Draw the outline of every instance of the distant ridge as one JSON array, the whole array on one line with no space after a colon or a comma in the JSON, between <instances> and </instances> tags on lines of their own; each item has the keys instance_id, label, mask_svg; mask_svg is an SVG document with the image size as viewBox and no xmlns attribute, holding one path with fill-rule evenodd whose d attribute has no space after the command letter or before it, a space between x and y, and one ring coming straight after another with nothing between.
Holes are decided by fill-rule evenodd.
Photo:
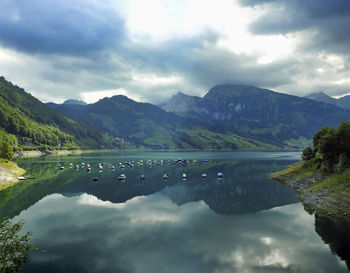
<instances>
[{"instance_id":1,"label":"distant ridge","mask_svg":"<svg viewBox=\"0 0 350 273\"><path fill-rule=\"evenodd\" d=\"M81 100L71 99L69 99L65 101L64 100L63 105L87 105L87 103Z\"/></svg>"},{"instance_id":2,"label":"distant ridge","mask_svg":"<svg viewBox=\"0 0 350 273\"><path fill-rule=\"evenodd\" d=\"M350 95L345 96L337 99L329 96L326 94L322 92L316 92L318 93L313 93L306 96L305 97L319 102L323 102L329 104L335 105L344 109L350 110Z\"/></svg>"}]
</instances>

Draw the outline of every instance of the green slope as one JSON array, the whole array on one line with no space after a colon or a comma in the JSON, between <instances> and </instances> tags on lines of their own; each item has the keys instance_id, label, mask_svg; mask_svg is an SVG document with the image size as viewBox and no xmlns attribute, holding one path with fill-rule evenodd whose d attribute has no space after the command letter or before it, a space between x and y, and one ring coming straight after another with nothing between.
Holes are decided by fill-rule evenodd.
<instances>
[{"instance_id":1,"label":"green slope","mask_svg":"<svg viewBox=\"0 0 350 273\"><path fill-rule=\"evenodd\" d=\"M0 77L0 129L1 127L0 135L12 136L16 136L19 144L23 146L42 146L59 148L75 148L79 146L95 147L99 147L103 140L104 134L96 129L83 124L68 118L41 102L37 99L20 88L5 80L5 77Z\"/></svg>"}]
</instances>

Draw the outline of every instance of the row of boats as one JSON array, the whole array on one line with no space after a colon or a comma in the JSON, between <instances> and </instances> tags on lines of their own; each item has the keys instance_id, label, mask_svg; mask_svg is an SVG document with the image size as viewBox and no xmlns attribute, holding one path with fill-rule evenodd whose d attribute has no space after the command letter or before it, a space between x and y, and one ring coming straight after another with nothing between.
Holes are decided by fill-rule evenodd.
<instances>
[{"instance_id":1,"label":"row of boats","mask_svg":"<svg viewBox=\"0 0 350 273\"><path fill-rule=\"evenodd\" d=\"M124 180L126 179L126 175L124 174L122 174L118 176L118 180ZM223 178L224 175L223 172L218 172L217 174L217 178ZM169 179L169 175L167 173L162 176L162 177L164 180L168 180ZM201 176L204 180L205 179L209 176L205 173L202 173ZM187 179L187 174L185 173L182 174L182 179L185 180ZM145 175L141 174L143 175L140 175L140 180L144 180L146 179Z\"/></svg>"},{"instance_id":2,"label":"row of boats","mask_svg":"<svg viewBox=\"0 0 350 273\"><path fill-rule=\"evenodd\" d=\"M208 163L210 160L188 160L176 159L174 160L148 160L146 161L140 160L136 162L134 161L118 162L118 168L123 169L127 167L133 168L135 165L141 168L141 167L146 166L150 168L157 166L161 166L165 164L170 165L178 165L197 164ZM92 169L91 164L82 162L80 164L76 164L75 167L78 171L81 168L85 168L90 173ZM107 164L103 162L98 163L98 171L103 171L104 167L114 170L115 166L111 164ZM123 173L118 176L118 180L122 181L126 181L126 174ZM162 177L164 181L169 179L169 174L165 173ZM225 175L221 172L218 172L216 176L220 179ZM187 180L187 173L182 173L182 180ZM142 173L139 178L142 181L146 179L146 176ZM202 173L201 176L202 179L205 179L209 176L205 173ZM58 166L59 170L64 170L64 166L60 164ZM96 176L91 179L94 181L98 181L98 177ZM69 167L72 168L74 167L74 163L69 163Z\"/></svg>"},{"instance_id":3,"label":"row of boats","mask_svg":"<svg viewBox=\"0 0 350 273\"><path fill-rule=\"evenodd\" d=\"M195 164L199 163L200 164L209 162L209 160L188 160L177 159L173 160L166 160L168 161L160 160L148 160L146 161L140 160L136 162L134 161L118 162L118 167L121 169L125 169L123 168L128 167L132 168L136 165L139 167L143 167L144 165L150 168L152 168L156 166L161 166L165 164L170 165L170 164L174 165ZM81 162L80 164L76 164L75 167L77 170L81 168L86 168L89 173L91 170L91 165L88 163ZM98 163L98 171L102 171L106 165L108 166L107 167L113 170L115 169L115 166L111 164L105 164L107 163L101 162L103 163ZM58 167L60 170L64 170L64 166L61 164L59 164ZM69 163L69 168L73 168L74 164L73 163Z\"/></svg>"}]
</instances>

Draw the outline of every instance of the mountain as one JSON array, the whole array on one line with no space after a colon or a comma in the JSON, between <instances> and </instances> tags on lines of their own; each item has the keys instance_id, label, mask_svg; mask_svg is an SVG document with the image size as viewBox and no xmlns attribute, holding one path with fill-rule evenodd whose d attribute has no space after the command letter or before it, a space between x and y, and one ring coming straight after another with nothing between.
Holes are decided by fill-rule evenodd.
<instances>
[{"instance_id":1,"label":"mountain","mask_svg":"<svg viewBox=\"0 0 350 273\"><path fill-rule=\"evenodd\" d=\"M337 99L329 96L326 94L322 92L317 92L319 93L313 93L306 96L305 97L319 102L323 102L329 104L335 105L344 109L350 110L350 95L345 96Z\"/></svg>"},{"instance_id":2,"label":"mountain","mask_svg":"<svg viewBox=\"0 0 350 273\"><path fill-rule=\"evenodd\" d=\"M347 95L343 97L337 99L338 101L339 106L345 109L350 110L350 95Z\"/></svg>"},{"instance_id":3,"label":"mountain","mask_svg":"<svg viewBox=\"0 0 350 273\"><path fill-rule=\"evenodd\" d=\"M214 149L213 148L219 149L228 148L226 149L261 147L274 147L257 141L244 138L229 132L227 133L213 132L202 126L198 122L190 121L177 115L165 111L159 107L148 103L140 103L121 95L117 95L110 98L105 98L93 104L85 105L67 105L49 104L49 106L59 111L63 114L75 120L91 124L113 136L119 141L124 140L140 146L155 148Z\"/></svg>"},{"instance_id":4,"label":"mountain","mask_svg":"<svg viewBox=\"0 0 350 273\"><path fill-rule=\"evenodd\" d=\"M181 92L179 92L176 94L166 103L159 105L162 108L166 111L175 113L179 115L186 115L186 113L190 111L192 106L193 105L201 100L201 98L196 96L190 96L185 94Z\"/></svg>"},{"instance_id":5,"label":"mountain","mask_svg":"<svg viewBox=\"0 0 350 273\"><path fill-rule=\"evenodd\" d=\"M41 102L21 88L12 84L11 82L6 81L4 77L0 77L0 134L5 139L13 135L20 145L25 146L39 146L62 147L71 148L79 146L86 147L100 147L106 134L99 130L68 118ZM12 143L14 146L16 143Z\"/></svg>"},{"instance_id":6,"label":"mountain","mask_svg":"<svg viewBox=\"0 0 350 273\"><path fill-rule=\"evenodd\" d=\"M87 103L83 101L74 99L69 99L65 101L62 103L65 105L87 105Z\"/></svg>"},{"instance_id":7,"label":"mountain","mask_svg":"<svg viewBox=\"0 0 350 273\"><path fill-rule=\"evenodd\" d=\"M211 130L222 132L233 132L243 137L247 137L282 146L286 144L292 145L297 140L302 141L306 139L311 139L314 133L324 126L337 126L341 121L350 119L350 112L336 106L299 97L280 93L269 90L247 85L219 85L210 89L208 93L203 97L194 101L186 106L187 111L180 114L192 120L197 121ZM169 107L176 104L173 96L170 100L163 105L163 109L172 109L176 114L176 109ZM185 101L189 101L188 97Z\"/></svg>"},{"instance_id":8,"label":"mountain","mask_svg":"<svg viewBox=\"0 0 350 273\"><path fill-rule=\"evenodd\" d=\"M325 103L334 105L339 106L338 104L338 100L329 96L326 94L322 92L316 92L318 93L313 93L306 96L305 97L319 102L323 102Z\"/></svg>"}]
</instances>

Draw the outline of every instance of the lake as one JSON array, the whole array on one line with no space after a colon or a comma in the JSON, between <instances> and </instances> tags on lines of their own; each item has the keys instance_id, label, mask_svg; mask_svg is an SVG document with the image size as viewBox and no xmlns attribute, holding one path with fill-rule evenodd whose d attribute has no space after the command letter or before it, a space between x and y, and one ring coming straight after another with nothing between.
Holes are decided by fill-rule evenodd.
<instances>
[{"instance_id":1,"label":"lake","mask_svg":"<svg viewBox=\"0 0 350 273\"><path fill-rule=\"evenodd\" d=\"M75 156L22 159L17 162L34 178L21 183L0 193L0 217L9 217L17 221L21 219L25 220L24 231L33 231L32 238L38 249L31 252L31 263L23 266L23 272L143 272L238 272L242 273L249 272L348 272L350 246L349 223L306 213L295 192L269 178L269 174L279 170L300 159L300 152L240 151L191 151L185 152L138 152L100 153ZM118 180L119 174L126 174L126 179ZM103 163L103 171L98 170L99 163ZM87 171L86 163L91 165L91 172ZM125 162L133 162L135 166L131 167ZM222 178L217 177L218 172L224 173ZM136 163L143 160L141 168ZM168 174L168 179L163 179L163 174ZM58 165L64 166L64 170L59 170ZM207 174L207 179L202 178L203 173ZM125 167L119 167L120 161ZM139 179L144 174L144 180Z\"/></svg>"}]
</instances>

